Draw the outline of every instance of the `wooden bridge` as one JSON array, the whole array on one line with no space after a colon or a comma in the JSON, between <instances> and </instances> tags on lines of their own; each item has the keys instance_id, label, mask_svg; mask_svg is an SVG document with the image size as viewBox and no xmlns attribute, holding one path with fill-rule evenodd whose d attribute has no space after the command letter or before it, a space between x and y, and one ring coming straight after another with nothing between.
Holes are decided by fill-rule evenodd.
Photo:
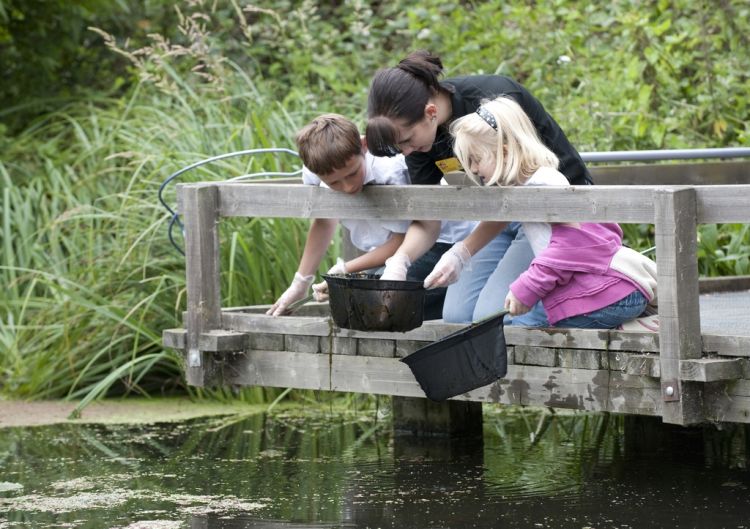
<instances>
[{"instance_id":1,"label":"wooden bridge","mask_svg":"<svg viewBox=\"0 0 750 529\"><path fill-rule=\"evenodd\" d=\"M187 381L193 385L253 385L382 394L404 397L425 397L410 371L399 359L427 344L465 326L434 321L406 333L363 332L337 328L329 317L327 304L306 305L293 316L274 318L264 314L266 307L223 308L220 303L218 222L225 217L293 217L531 221L609 221L655 225L660 325L659 333L570 329L505 328L510 362L506 378L453 399L444 409L444 427L451 429L482 412L479 403L490 402L657 416L665 422L685 425L711 421L750 423L750 278L699 279L697 256L697 226L703 223L750 223L750 164L743 162L632 166L592 170L597 186L561 188L494 188L439 186L373 186L354 196L305 185L227 182L188 184L178 186L178 210L184 219L186 242L187 306L184 329L164 330L164 345L185 351ZM428 415L433 404L423 398L415 401ZM653 185L606 185L612 182L631 184L646 182Z\"/></svg>"}]
</instances>

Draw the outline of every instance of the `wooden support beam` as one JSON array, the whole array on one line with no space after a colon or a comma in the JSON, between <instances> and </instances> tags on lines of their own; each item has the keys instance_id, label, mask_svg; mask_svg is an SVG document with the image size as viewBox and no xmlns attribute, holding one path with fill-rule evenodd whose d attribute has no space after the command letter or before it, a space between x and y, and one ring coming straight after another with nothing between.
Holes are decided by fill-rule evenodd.
<instances>
[{"instance_id":1,"label":"wooden support beam","mask_svg":"<svg viewBox=\"0 0 750 529\"><path fill-rule=\"evenodd\" d=\"M233 331L217 329L201 334L199 340L199 350L209 352L236 352L246 350L250 345L250 335ZM162 334L162 342L164 346L184 351L187 349L187 329L165 329Z\"/></svg>"},{"instance_id":2,"label":"wooden support beam","mask_svg":"<svg viewBox=\"0 0 750 529\"><path fill-rule=\"evenodd\" d=\"M180 328L173 329L165 329L162 333L162 345L165 347L184 351L186 348L187 333L186 329Z\"/></svg>"},{"instance_id":3,"label":"wooden support beam","mask_svg":"<svg viewBox=\"0 0 750 529\"><path fill-rule=\"evenodd\" d=\"M702 387L696 382L680 382L680 361L702 357L700 325L697 254L697 209L695 188L676 189L657 189L652 197L655 207L655 233L658 287L661 386L664 403L663 418L665 422L685 425L703 422Z\"/></svg>"},{"instance_id":4,"label":"wooden support beam","mask_svg":"<svg viewBox=\"0 0 750 529\"><path fill-rule=\"evenodd\" d=\"M570 369L520 365L509 365L506 377L494 383L459 396L454 399L531 406L545 406L580 410L651 415L660 415L662 408L661 392L658 380L605 370ZM407 366L395 358L357 356L338 354L330 355L281 351L252 350L245 353L227 355L223 378L225 383L244 386L252 385L276 387L353 392L424 398L424 394Z\"/></svg>"},{"instance_id":5,"label":"wooden support beam","mask_svg":"<svg viewBox=\"0 0 750 529\"><path fill-rule=\"evenodd\" d=\"M221 328L219 245L218 228L218 191L215 185L209 184L178 185L178 196L183 206L183 219L185 230L186 252L186 288L187 292L186 343L187 369L186 376L189 385L204 386L215 383L215 369L211 355L201 352L201 334Z\"/></svg>"},{"instance_id":6,"label":"wooden support beam","mask_svg":"<svg viewBox=\"0 0 750 529\"><path fill-rule=\"evenodd\" d=\"M743 373L743 360L739 359L717 358L697 358L699 359L683 360L680 363L680 379L686 381L709 382L732 380L736 380L742 377Z\"/></svg>"}]
</instances>

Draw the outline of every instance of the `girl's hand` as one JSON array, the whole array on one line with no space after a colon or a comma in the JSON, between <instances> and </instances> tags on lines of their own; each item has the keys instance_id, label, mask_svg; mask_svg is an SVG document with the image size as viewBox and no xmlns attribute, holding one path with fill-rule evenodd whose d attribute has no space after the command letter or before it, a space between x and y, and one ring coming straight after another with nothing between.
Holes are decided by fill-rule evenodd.
<instances>
[{"instance_id":1,"label":"girl's hand","mask_svg":"<svg viewBox=\"0 0 750 529\"><path fill-rule=\"evenodd\" d=\"M345 263L342 258L338 257L336 261L335 265L327 271L327 275L342 275L347 274L348 271L346 267Z\"/></svg>"},{"instance_id":2,"label":"girl's hand","mask_svg":"<svg viewBox=\"0 0 750 529\"><path fill-rule=\"evenodd\" d=\"M504 308L509 311L511 316L516 316L524 314L530 311L531 307L525 305L514 295L512 291L509 291L504 304Z\"/></svg>"}]
</instances>

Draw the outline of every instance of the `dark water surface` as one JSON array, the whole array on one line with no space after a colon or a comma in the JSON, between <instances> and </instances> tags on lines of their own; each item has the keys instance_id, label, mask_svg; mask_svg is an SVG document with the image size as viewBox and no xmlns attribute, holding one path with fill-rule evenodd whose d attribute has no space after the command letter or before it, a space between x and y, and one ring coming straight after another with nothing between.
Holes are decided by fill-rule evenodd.
<instances>
[{"instance_id":1,"label":"dark water surface","mask_svg":"<svg viewBox=\"0 0 750 529\"><path fill-rule=\"evenodd\" d=\"M388 418L376 420L373 413L306 411L251 416L236 422L216 418L146 426L65 425L0 429L0 528L47 527L156 529L197 528L645 528L750 528L750 474L747 469L750 440L745 426L693 430L656 428L659 423L603 414L552 414L545 410L485 407L483 440L454 441L393 436Z\"/></svg>"}]
</instances>

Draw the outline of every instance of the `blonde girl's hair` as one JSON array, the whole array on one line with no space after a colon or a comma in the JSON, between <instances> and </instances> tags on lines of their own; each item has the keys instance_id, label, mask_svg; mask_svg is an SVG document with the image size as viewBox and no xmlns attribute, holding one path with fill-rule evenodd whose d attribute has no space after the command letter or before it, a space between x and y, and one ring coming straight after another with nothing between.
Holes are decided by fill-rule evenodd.
<instances>
[{"instance_id":1,"label":"blonde girl's hair","mask_svg":"<svg viewBox=\"0 0 750 529\"><path fill-rule=\"evenodd\" d=\"M478 176L470 171L471 161L494 157L496 161L495 171L489 181L484 185L500 185L504 186L523 185L540 167L549 167L557 169L559 161L555 154L543 144L531 120L515 101L507 97L501 96L496 99L484 102L477 113L470 114L456 120L449 129L454 139L454 152L467 173L476 180ZM496 130L491 124L493 117Z\"/></svg>"}]
</instances>

